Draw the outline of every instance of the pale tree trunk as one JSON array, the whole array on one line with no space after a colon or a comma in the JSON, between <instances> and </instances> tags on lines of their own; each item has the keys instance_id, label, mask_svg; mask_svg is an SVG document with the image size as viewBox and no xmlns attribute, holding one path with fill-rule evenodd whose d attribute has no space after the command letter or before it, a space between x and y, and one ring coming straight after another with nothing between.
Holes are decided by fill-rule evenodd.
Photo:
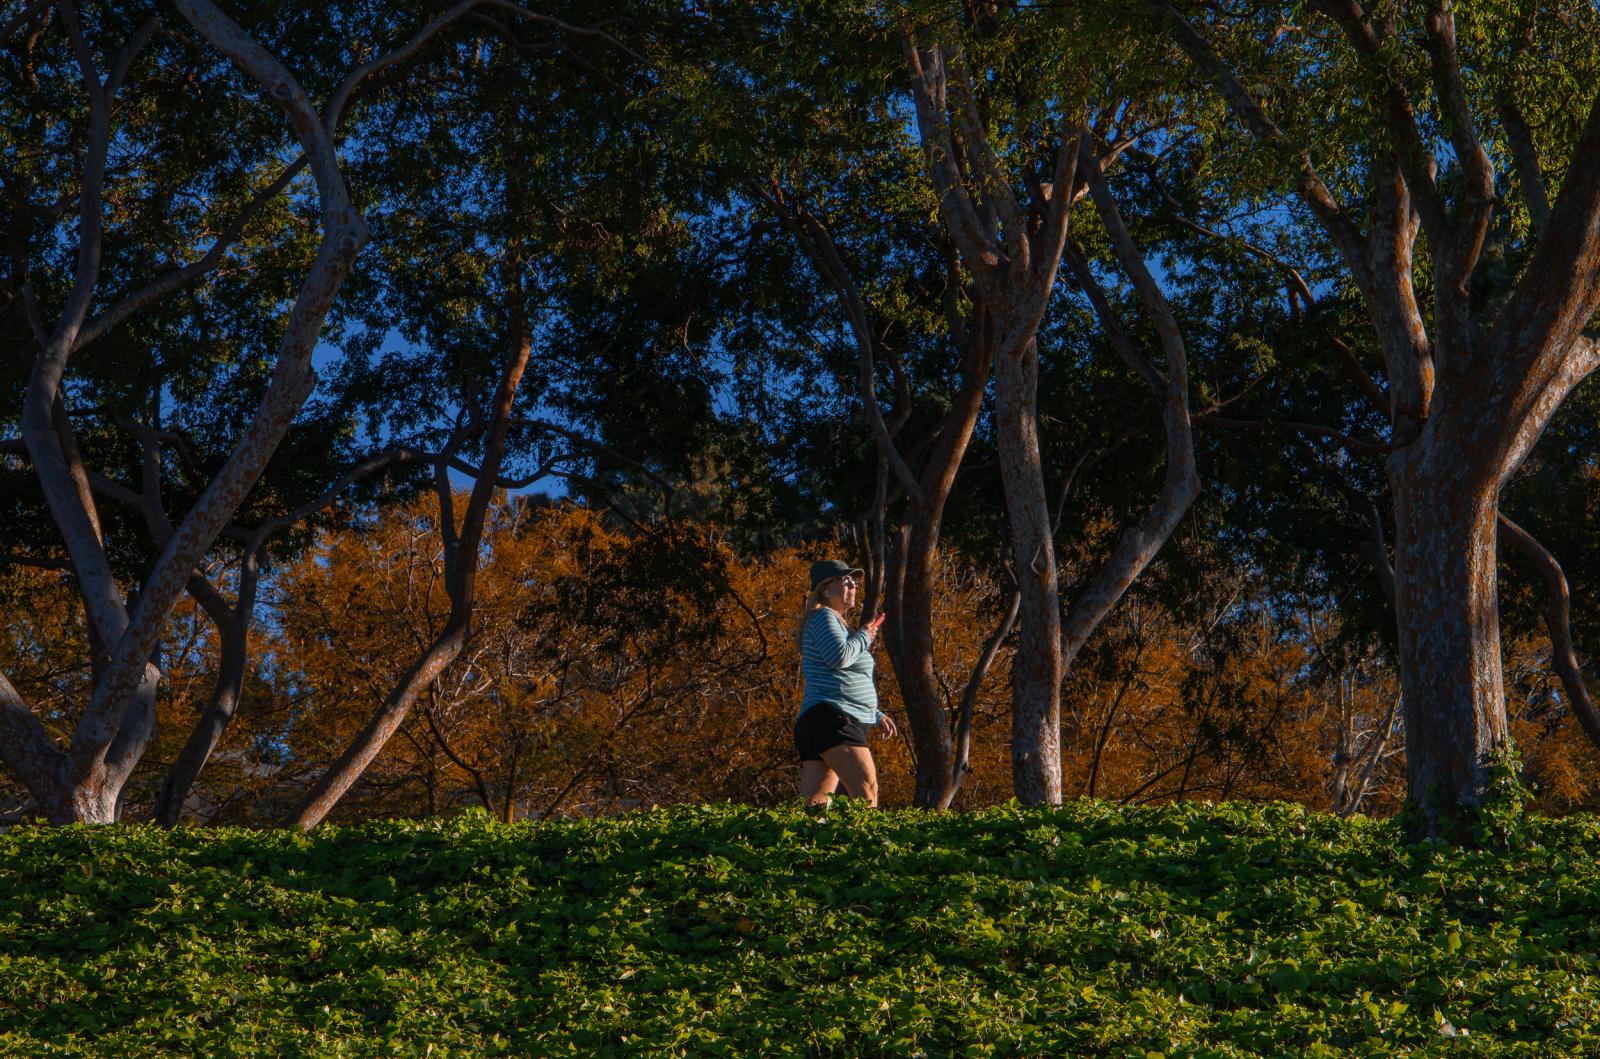
<instances>
[{"instance_id":1,"label":"pale tree trunk","mask_svg":"<svg viewBox=\"0 0 1600 1059\"><path fill-rule=\"evenodd\" d=\"M29 290L23 289L38 345L22 408L22 439L78 578L93 655L95 684L65 750L56 745L9 682L0 676L0 760L20 779L52 821L112 822L117 818L123 788L153 736L159 672L151 662L173 607L209 549L248 495L316 382L311 355L327 314L369 233L349 198L332 138L346 103L370 75L413 53L438 29L465 14L473 4L465 1L438 17L405 45L364 65L347 78L325 114L318 113L288 70L208 0L175 0L179 11L209 43L261 89L265 100L284 111L305 154L251 202L200 259L159 277L93 317L103 240L104 181L116 96L139 51L159 28L159 16L148 17L125 46L111 57L109 73L101 80L72 3L61 4L61 20L73 47L89 104L78 203L77 256L72 285L53 329L46 334ZM318 252L288 316L271 382L228 458L179 525L168 530L159 557L130 604L124 601L111 569L105 540L62 396L69 357L123 320L213 271L251 218L282 190L302 165L309 165L314 177L324 232Z\"/></svg>"},{"instance_id":2,"label":"pale tree trunk","mask_svg":"<svg viewBox=\"0 0 1600 1059\"><path fill-rule=\"evenodd\" d=\"M1176 322L1122 227L1101 173L1133 143L1116 129L1096 130L1064 120L1047 183L1025 166L1014 171L993 152L981 110L980 79L969 74L961 47L921 46L910 23L902 24L902 48L912 73L917 125L944 223L972 276L973 298L992 314L996 348L997 442L1022 595L1019 639L1013 661L1013 781L1019 798L1029 804L1060 802L1060 683L1064 667L1164 544L1198 492L1188 411L1186 360ZM1123 535L1111 557L1062 624L1053 537L1037 434L1037 332L1064 255L1071 206L1092 190L1102 219L1111 227L1117 253L1162 341L1169 374L1157 373L1122 335L1117 348L1150 382L1162 409L1168 440L1168 475L1150 515Z\"/></svg>"},{"instance_id":3,"label":"pale tree trunk","mask_svg":"<svg viewBox=\"0 0 1600 1059\"><path fill-rule=\"evenodd\" d=\"M1013 779L1018 797L1028 804L1059 803L1061 796L1059 739L1060 623L1053 536L1037 439L1037 331L1052 290L1065 241L1071 205L1083 192L1077 180L1079 146L1090 134L1070 120L1062 122L1047 183L1031 173L1015 173L991 150L975 86L960 48L923 42L909 20L902 22L901 46L911 77L917 127L944 226L971 278L970 301L980 307L995 350L998 446L1022 594L1018 650L1013 658ZM1113 140L1108 159L1127 147ZM1013 181L1027 186L1021 197L1012 188Z\"/></svg>"},{"instance_id":4,"label":"pale tree trunk","mask_svg":"<svg viewBox=\"0 0 1600 1059\"><path fill-rule=\"evenodd\" d=\"M997 367L996 437L1016 564L1020 598L1017 654L1012 669L1012 778L1017 797L1026 804L1060 804L1062 797L1060 742L1060 688L1062 676L1059 590L1053 543L1053 527L1044 486L1037 432L1036 407L1038 363L1036 343L1029 342L1021 356L1002 358Z\"/></svg>"}]
</instances>

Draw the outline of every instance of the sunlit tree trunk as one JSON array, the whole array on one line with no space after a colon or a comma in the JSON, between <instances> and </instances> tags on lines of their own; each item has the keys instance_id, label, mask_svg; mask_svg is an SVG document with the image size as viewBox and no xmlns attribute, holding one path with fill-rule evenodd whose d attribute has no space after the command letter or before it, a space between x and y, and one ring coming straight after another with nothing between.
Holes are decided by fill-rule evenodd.
<instances>
[{"instance_id":1,"label":"sunlit tree trunk","mask_svg":"<svg viewBox=\"0 0 1600 1059\"><path fill-rule=\"evenodd\" d=\"M1037 430L1037 346L1030 341L1018 356L1002 357L996 369L997 416L996 437L1021 597L1017 629L1018 645L1011 676L1013 699L1011 749L1013 785L1018 798L1026 804L1059 804L1062 797L1060 742L1060 688L1062 676L1060 605L1051 516L1045 493Z\"/></svg>"},{"instance_id":2,"label":"sunlit tree trunk","mask_svg":"<svg viewBox=\"0 0 1600 1059\"><path fill-rule=\"evenodd\" d=\"M1526 267L1490 320L1475 318L1470 291L1500 197L1497 161L1479 137L1478 101L1465 88L1452 5L1438 0L1414 11L1367 9L1352 0L1323 0L1315 6L1341 39L1373 102L1364 211L1343 200L1317 170L1312 152L1280 129L1200 28L1167 0L1147 0L1253 138L1293 163L1295 192L1319 223L1362 296L1386 365L1391 433L1387 472L1396 505L1394 583L1412 827L1417 835L1462 840L1469 817L1488 797L1491 759L1508 734L1500 664L1496 560L1499 495L1569 392L1596 367L1596 336L1585 329L1600 303L1600 99L1595 95L1552 204L1512 79L1495 100L1498 121L1509 130L1518 181L1534 224ZM1390 75L1395 53L1414 48L1430 83L1426 106L1449 141L1447 153L1425 127L1403 79ZM1433 313L1425 322L1413 291L1413 244L1419 229L1429 247ZM1439 177L1448 168L1457 184L1447 196ZM1351 86L1341 81L1329 89L1347 99Z\"/></svg>"}]
</instances>

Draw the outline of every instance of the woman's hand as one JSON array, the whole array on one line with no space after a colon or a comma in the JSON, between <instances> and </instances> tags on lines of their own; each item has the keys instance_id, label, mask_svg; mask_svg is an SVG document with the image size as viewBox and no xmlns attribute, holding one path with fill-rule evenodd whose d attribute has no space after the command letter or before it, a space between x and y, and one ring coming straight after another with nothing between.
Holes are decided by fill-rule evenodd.
<instances>
[{"instance_id":1,"label":"woman's hand","mask_svg":"<svg viewBox=\"0 0 1600 1059\"><path fill-rule=\"evenodd\" d=\"M877 726L881 730L881 734L887 738L894 738L897 734L897 728L892 719L887 713L881 713Z\"/></svg>"},{"instance_id":2,"label":"woman's hand","mask_svg":"<svg viewBox=\"0 0 1600 1059\"><path fill-rule=\"evenodd\" d=\"M886 613L881 612L870 622L865 627L869 634L869 638L876 640L881 626L886 618Z\"/></svg>"}]
</instances>

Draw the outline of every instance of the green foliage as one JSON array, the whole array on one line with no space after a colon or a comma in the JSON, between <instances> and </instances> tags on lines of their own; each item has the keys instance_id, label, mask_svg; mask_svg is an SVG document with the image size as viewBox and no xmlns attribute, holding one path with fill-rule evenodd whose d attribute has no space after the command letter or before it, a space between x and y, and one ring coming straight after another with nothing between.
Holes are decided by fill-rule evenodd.
<instances>
[{"instance_id":1,"label":"green foliage","mask_svg":"<svg viewBox=\"0 0 1600 1059\"><path fill-rule=\"evenodd\" d=\"M1049 811L1006 806L973 815L692 806L606 819L498 826L483 814L310 833L229 830L17 829L0 838L0 1052L9 1055L957 1055L1586 1055L1600 1047L1595 908L1600 871L1589 852L1600 829L1596 819L1525 820L1532 842L1496 850L1403 845L1394 823L1320 816L1289 805L1179 805L1135 810L1087 800Z\"/></svg>"},{"instance_id":2,"label":"green foliage","mask_svg":"<svg viewBox=\"0 0 1600 1059\"><path fill-rule=\"evenodd\" d=\"M1475 830L1475 839L1485 846L1510 848L1536 840L1529 826L1530 812L1535 795L1525 781L1521 756L1513 740L1508 738L1495 749L1491 757L1489 770L1490 778L1487 796L1479 812Z\"/></svg>"}]
</instances>

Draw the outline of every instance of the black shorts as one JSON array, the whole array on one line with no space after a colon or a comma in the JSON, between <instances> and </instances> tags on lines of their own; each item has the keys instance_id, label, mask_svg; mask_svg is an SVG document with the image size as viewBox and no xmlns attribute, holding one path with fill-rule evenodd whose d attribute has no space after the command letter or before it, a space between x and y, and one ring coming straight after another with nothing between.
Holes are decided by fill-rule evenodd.
<instances>
[{"instance_id":1,"label":"black shorts","mask_svg":"<svg viewBox=\"0 0 1600 1059\"><path fill-rule=\"evenodd\" d=\"M867 747L868 726L852 717L832 702L820 702L810 707L800 714L795 724L795 741L798 754L802 761L821 760L822 751L841 745Z\"/></svg>"}]
</instances>

